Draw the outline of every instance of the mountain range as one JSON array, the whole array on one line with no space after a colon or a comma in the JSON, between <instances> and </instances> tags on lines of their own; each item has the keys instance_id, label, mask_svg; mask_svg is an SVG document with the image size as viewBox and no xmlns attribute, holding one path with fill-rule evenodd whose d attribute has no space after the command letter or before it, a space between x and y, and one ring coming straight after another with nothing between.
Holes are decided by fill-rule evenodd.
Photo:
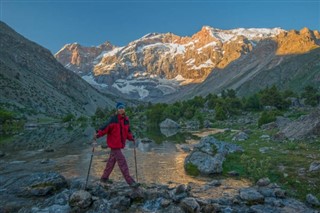
<instances>
[{"instance_id":1,"label":"mountain range","mask_svg":"<svg viewBox=\"0 0 320 213\"><path fill-rule=\"evenodd\" d=\"M119 95L134 99L141 99L145 101L160 102L170 102L190 98L199 95L206 95L210 93L219 93L225 89L235 89L240 96L248 95L275 84L279 89L290 89L294 91L300 91L305 85L312 85L318 87L320 80L320 66L318 62L320 58L320 35L318 31L314 31L304 28L299 31L294 30L288 31L278 28L269 29L265 28L256 28L224 30L204 26L201 30L190 37L182 37L169 33L150 33L137 40L130 42L127 46L117 47L108 42L96 47L85 47L77 43L67 44L55 54L56 59L67 68L76 73L103 92Z\"/></svg>"},{"instance_id":2,"label":"mountain range","mask_svg":"<svg viewBox=\"0 0 320 213\"><path fill-rule=\"evenodd\" d=\"M278 28L270 29L259 28L222 30L206 26L190 37L182 37L169 33L162 34L156 33L148 34L137 40L130 42L127 46L117 47L107 42L96 47L84 47L77 43L65 45L62 49L53 56L50 51L31 41L16 32L3 22L0 22L0 96L0 107L19 112L26 116L47 115L54 117L60 117L70 113L77 115L92 115L98 107L113 109L117 100L129 99L156 102L172 102L191 98L198 95L204 96L210 93L219 93L225 89L235 89L240 96L249 95L274 84L281 89L291 89L295 91L301 91L307 84L319 88L320 76L320 35L318 31L312 31L306 28L299 31L292 30L288 31Z\"/></svg>"},{"instance_id":3,"label":"mountain range","mask_svg":"<svg viewBox=\"0 0 320 213\"><path fill-rule=\"evenodd\" d=\"M115 102L114 98L101 93L76 74L62 66L54 57L50 51L31 41L16 32L6 24L0 21L0 87L0 103L1 107L15 112L19 112L26 117L33 117L42 115L54 117L60 117L65 115L71 113L77 116L86 115L93 115L98 107L105 108L114 108Z\"/></svg>"}]
</instances>

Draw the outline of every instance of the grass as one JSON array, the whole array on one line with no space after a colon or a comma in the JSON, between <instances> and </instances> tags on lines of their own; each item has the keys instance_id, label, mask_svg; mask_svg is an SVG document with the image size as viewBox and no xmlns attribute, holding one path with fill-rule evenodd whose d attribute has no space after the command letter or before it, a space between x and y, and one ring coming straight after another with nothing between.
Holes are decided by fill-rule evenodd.
<instances>
[{"instance_id":1,"label":"grass","mask_svg":"<svg viewBox=\"0 0 320 213\"><path fill-rule=\"evenodd\" d=\"M278 142L260 139L260 136L266 134L271 135L273 132L264 131L259 129L254 129L250 135L249 139L245 141L233 142L232 139L235 133L231 132L220 133L214 136L218 139L223 141L240 144L244 149L244 153L235 153L228 155L224 165L223 175L227 175L228 172L233 170L238 172L241 176L256 181L261 178L265 177L269 177L271 181L279 184L286 190L289 195L304 201L306 197L306 195L310 193L320 198L320 171L314 172L308 172L310 164L314 161L320 161L320 156L319 152L320 148L320 140L318 139L311 141L288 141ZM263 153L258 150L263 147L267 147L265 153Z\"/></svg>"},{"instance_id":2,"label":"grass","mask_svg":"<svg viewBox=\"0 0 320 213\"><path fill-rule=\"evenodd\" d=\"M187 163L185 169L187 173L188 174L192 176L197 176L201 173L200 172L196 165L195 165L191 163Z\"/></svg>"}]
</instances>

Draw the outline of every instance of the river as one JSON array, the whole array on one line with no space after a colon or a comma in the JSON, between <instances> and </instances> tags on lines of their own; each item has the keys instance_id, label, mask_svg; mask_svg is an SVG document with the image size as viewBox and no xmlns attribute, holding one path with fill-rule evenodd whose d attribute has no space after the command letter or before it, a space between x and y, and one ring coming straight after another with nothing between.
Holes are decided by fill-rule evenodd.
<instances>
[{"instance_id":1,"label":"river","mask_svg":"<svg viewBox=\"0 0 320 213\"><path fill-rule=\"evenodd\" d=\"M85 180L87 176L90 161L92 153L90 134L85 134L82 129L72 130L67 130L63 127L57 126L55 127L38 127L27 131L20 135L10 139L10 142L2 142L0 149L6 155L0 158L0 185L10 184L10 179L24 176L34 172L45 171L56 171L68 178L79 178ZM186 184L191 182L197 184L202 185L215 179L211 177L194 177L186 174L184 167L184 160L188 153L183 151L180 147L181 144L193 144L198 143L199 139L207 135L214 134L223 130L217 129L206 129L204 130L185 133L181 132L167 137L159 131L144 135L137 139L136 155L137 165L137 174L135 170L135 163L133 143L128 141L126 146L123 152L126 157L131 175L141 183L174 184ZM105 143L105 137L99 139L93 155L89 179L89 183L99 180L104 168L109 155L110 149L104 148L100 145ZM249 182L245 180L224 179L220 192L214 192L217 196L228 191L235 191L237 188L249 185ZM116 166L110 177L113 181L124 181L122 177L119 168ZM146 142L141 141L146 135L150 141Z\"/></svg>"}]
</instances>

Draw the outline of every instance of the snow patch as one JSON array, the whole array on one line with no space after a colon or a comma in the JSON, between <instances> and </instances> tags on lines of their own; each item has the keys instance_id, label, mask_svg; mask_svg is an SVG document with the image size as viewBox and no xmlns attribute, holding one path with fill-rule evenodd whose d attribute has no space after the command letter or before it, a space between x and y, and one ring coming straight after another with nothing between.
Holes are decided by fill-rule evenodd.
<instances>
[{"instance_id":1,"label":"snow patch","mask_svg":"<svg viewBox=\"0 0 320 213\"><path fill-rule=\"evenodd\" d=\"M107 84L103 84L97 83L92 75L91 74L89 75L82 76L82 80L83 79L89 83L89 84L102 87L105 88L109 86Z\"/></svg>"},{"instance_id":2,"label":"snow patch","mask_svg":"<svg viewBox=\"0 0 320 213\"><path fill-rule=\"evenodd\" d=\"M112 86L121 92L127 94L129 94L133 92L137 92L139 94L140 98L141 100L149 95L149 91L145 89L145 86L135 86L131 84L127 80L123 79L118 79Z\"/></svg>"},{"instance_id":3,"label":"snow patch","mask_svg":"<svg viewBox=\"0 0 320 213\"><path fill-rule=\"evenodd\" d=\"M198 70L204 68L213 67L215 64L210 60L212 59L208 59L207 61L198 66L195 66L195 64L192 68L191 66L191 69Z\"/></svg>"}]
</instances>

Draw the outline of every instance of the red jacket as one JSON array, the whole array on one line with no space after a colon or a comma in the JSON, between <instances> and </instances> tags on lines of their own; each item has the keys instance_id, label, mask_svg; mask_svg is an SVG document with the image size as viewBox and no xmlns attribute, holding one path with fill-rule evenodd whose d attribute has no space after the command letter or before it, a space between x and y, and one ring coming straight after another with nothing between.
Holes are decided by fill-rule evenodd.
<instances>
[{"instance_id":1,"label":"red jacket","mask_svg":"<svg viewBox=\"0 0 320 213\"><path fill-rule=\"evenodd\" d=\"M115 149L124 148L127 139L131 141L135 141L134 140L133 136L130 130L129 120L127 116L118 114L118 115L113 116L108 120L106 124L99 128L97 132L97 136L98 138L103 136L103 135L107 134L107 143L108 147Z\"/></svg>"}]
</instances>

